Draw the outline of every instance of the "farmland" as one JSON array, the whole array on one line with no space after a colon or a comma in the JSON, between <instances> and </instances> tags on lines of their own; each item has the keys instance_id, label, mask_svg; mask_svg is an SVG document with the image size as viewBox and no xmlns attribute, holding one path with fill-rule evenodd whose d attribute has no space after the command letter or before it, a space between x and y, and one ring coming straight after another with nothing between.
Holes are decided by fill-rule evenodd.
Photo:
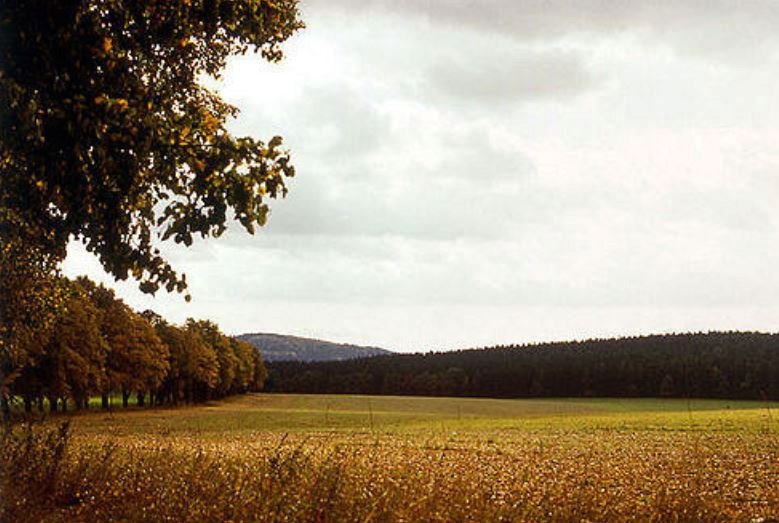
<instances>
[{"instance_id":1,"label":"farmland","mask_svg":"<svg viewBox=\"0 0 779 523\"><path fill-rule=\"evenodd\" d=\"M5 483L5 520L98 521L113 519L132 521L454 521L601 520L765 520L779 516L779 407L776 403L701 400L591 399L491 400L487 399L312 395L250 394L196 407L85 414L51 419L27 434L22 428L4 438L4 464L15 481ZM68 446L60 449L59 420L71 420ZM14 469L14 455L24 454L24 466Z\"/></svg>"}]
</instances>

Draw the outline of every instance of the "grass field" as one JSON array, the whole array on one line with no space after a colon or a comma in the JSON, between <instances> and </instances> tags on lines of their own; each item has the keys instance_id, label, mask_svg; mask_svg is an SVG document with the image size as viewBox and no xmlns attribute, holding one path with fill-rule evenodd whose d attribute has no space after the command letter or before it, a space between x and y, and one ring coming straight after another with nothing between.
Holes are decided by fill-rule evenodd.
<instances>
[{"instance_id":1,"label":"grass field","mask_svg":"<svg viewBox=\"0 0 779 523\"><path fill-rule=\"evenodd\" d=\"M16 471L12 485L6 484L4 521L43 519L50 521L521 521L647 521L765 521L779 517L779 405L756 402L718 401L584 399L504 400L438 398L255 394L197 407L88 413L67 417L72 421L68 448L58 451L60 436L45 429L5 436L5 455L26 453L26 471Z\"/></svg>"}]
</instances>

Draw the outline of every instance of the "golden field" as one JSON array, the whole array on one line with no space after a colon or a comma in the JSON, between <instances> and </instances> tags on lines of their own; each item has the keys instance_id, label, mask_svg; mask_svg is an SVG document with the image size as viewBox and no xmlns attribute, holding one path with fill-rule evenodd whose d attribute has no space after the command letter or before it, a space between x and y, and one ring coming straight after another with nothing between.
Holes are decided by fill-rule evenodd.
<instances>
[{"instance_id":1,"label":"golden field","mask_svg":"<svg viewBox=\"0 0 779 523\"><path fill-rule=\"evenodd\" d=\"M18 426L3 436L3 521L668 521L768 521L779 516L779 437L773 404L755 402L658 400L514 400L253 394L203 406L108 413L94 412L52 419L32 427Z\"/></svg>"}]
</instances>

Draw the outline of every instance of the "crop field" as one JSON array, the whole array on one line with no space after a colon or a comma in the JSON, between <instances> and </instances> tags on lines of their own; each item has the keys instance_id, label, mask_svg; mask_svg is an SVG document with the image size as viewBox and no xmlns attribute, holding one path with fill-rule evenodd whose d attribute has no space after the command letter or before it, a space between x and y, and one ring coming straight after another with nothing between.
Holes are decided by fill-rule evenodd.
<instances>
[{"instance_id":1,"label":"crop field","mask_svg":"<svg viewBox=\"0 0 779 523\"><path fill-rule=\"evenodd\" d=\"M592 399L496 400L484 399L254 394L196 407L87 413L51 419L36 427L19 427L3 436L3 521L452 521L768 521L779 517L779 405L762 402ZM69 429L60 424L70 419Z\"/></svg>"}]
</instances>

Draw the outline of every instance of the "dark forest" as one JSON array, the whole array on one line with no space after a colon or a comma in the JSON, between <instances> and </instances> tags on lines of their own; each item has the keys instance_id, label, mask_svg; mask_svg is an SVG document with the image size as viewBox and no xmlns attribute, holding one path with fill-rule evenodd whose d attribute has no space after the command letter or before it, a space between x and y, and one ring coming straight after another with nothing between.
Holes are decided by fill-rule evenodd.
<instances>
[{"instance_id":1,"label":"dark forest","mask_svg":"<svg viewBox=\"0 0 779 523\"><path fill-rule=\"evenodd\" d=\"M539 397L675 397L761 399L779 399L779 335L747 332L712 332L706 333L662 335L511 346L444 352L383 356L346 361L314 363L275 362L269 367L268 389L283 392L485 397L508 398Z\"/></svg>"}]
</instances>

